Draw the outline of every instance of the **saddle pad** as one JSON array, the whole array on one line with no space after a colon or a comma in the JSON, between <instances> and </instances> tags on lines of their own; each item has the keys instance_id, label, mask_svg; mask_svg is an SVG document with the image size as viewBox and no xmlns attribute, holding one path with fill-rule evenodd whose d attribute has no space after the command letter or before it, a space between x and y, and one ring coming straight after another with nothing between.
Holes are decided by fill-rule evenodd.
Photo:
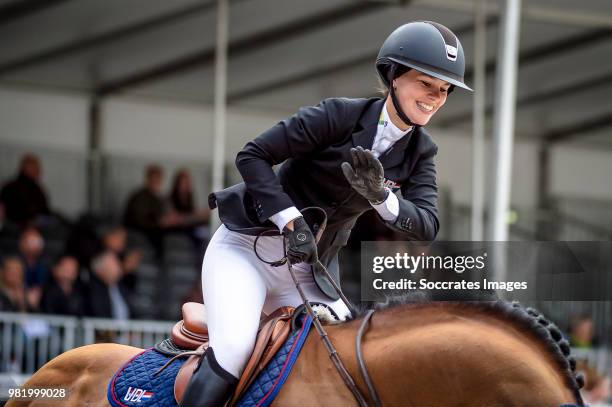
<instances>
[{"instance_id":1,"label":"saddle pad","mask_svg":"<svg viewBox=\"0 0 612 407\"><path fill-rule=\"evenodd\" d=\"M274 399L287 378L299 354L308 335L312 322L312 318L306 315L303 319L302 327L291 333L286 341L268 364L257 377L245 392L243 396L236 404L237 407L264 407L269 405Z\"/></svg>"},{"instance_id":2,"label":"saddle pad","mask_svg":"<svg viewBox=\"0 0 612 407\"><path fill-rule=\"evenodd\" d=\"M177 406L174 396L174 382L179 369L185 362L186 358L178 359L174 361L162 372L158 376L154 376L155 372L171 358L151 348L143 351L134 357L115 373L108 385L107 397L110 404L114 407L130 407L139 406L148 407L152 406L156 407Z\"/></svg>"},{"instance_id":3,"label":"saddle pad","mask_svg":"<svg viewBox=\"0 0 612 407\"><path fill-rule=\"evenodd\" d=\"M177 406L174 396L174 384L177 373L188 358L175 359L159 376L154 376L155 372L165 364L171 357L151 348L136 355L119 369L111 379L108 386L107 397L112 407L133 407L137 406L148 407L166 407ZM303 319L302 327L291 333L286 341L261 373L256 378L236 405L241 407L256 406L267 406L271 403L289 374L296 360L308 334L313 320L308 316Z\"/></svg>"}]
</instances>

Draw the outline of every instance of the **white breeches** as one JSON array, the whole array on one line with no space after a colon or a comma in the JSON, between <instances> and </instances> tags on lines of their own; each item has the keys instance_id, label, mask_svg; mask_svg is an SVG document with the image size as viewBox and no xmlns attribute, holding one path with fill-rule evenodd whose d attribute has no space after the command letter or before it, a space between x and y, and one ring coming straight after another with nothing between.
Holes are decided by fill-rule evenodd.
<instances>
[{"instance_id":1,"label":"white breeches","mask_svg":"<svg viewBox=\"0 0 612 407\"><path fill-rule=\"evenodd\" d=\"M239 378L249 358L255 343L261 312L269 314L281 306L298 306L303 303L286 266L273 267L259 260L253 250L254 236L245 235L234 232L221 225L210 241L203 260L202 271L203 292L210 343L219 364L228 372ZM334 301L325 296L316 285L308 264L300 263L292 266L309 301L324 303L330 306L340 318L344 319L351 313L341 300ZM283 258L283 249L282 236L259 237L257 244L257 252L266 261L275 261Z\"/></svg>"}]
</instances>

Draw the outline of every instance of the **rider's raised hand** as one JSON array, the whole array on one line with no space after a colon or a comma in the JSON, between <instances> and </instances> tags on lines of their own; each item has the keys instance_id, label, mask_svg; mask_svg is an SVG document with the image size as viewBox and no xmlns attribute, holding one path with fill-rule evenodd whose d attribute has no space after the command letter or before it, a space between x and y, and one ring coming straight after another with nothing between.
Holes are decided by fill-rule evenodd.
<instances>
[{"instance_id":1,"label":"rider's raised hand","mask_svg":"<svg viewBox=\"0 0 612 407\"><path fill-rule=\"evenodd\" d=\"M361 146L350 149L353 163L353 166L347 162L342 162L341 167L344 175L351 187L373 204L381 204L387 197L389 192L384 186L384 170L382 165L378 159L368 150L364 150Z\"/></svg>"},{"instance_id":2,"label":"rider's raised hand","mask_svg":"<svg viewBox=\"0 0 612 407\"><path fill-rule=\"evenodd\" d=\"M293 230L286 226L283 230L283 234L286 242L287 255L288 261L292 264L303 262L310 264L314 264L318 259L316 241L309 227L303 217L300 217L293 220Z\"/></svg>"}]
</instances>

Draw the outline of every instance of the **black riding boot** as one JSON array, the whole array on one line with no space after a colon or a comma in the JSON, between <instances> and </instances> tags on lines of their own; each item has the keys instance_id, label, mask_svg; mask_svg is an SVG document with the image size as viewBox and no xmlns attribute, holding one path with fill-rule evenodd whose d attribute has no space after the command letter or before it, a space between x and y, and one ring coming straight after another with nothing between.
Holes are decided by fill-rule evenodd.
<instances>
[{"instance_id":1,"label":"black riding boot","mask_svg":"<svg viewBox=\"0 0 612 407\"><path fill-rule=\"evenodd\" d=\"M195 371L188 384L183 396L181 403L181 407L220 407L224 405L230 397L238 381L233 375L223 369L216 360L212 348L208 348L205 353L201 358Z\"/></svg>"}]
</instances>

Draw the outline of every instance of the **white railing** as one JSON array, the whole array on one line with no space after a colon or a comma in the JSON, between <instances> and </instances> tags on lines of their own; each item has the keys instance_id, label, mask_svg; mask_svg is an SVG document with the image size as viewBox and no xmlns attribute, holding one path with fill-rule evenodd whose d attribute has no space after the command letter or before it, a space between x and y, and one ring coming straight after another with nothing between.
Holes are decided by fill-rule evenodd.
<instances>
[{"instance_id":1,"label":"white railing","mask_svg":"<svg viewBox=\"0 0 612 407\"><path fill-rule=\"evenodd\" d=\"M120 320L91 318L81 319L83 331L83 345L101 342L112 342L142 348L148 348L169 336L173 323L147 320Z\"/></svg>"},{"instance_id":2,"label":"white railing","mask_svg":"<svg viewBox=\"0 0 612 407\"><path fill-rule=\"evenodd\" d=\"M78 319L70 317L64 317L34 314L12 313L0 313L0 324L2 335L0 353L0 371L17 373L24 372L32 372L54 357L67 350L74 348L76 344L76 331L78 323Z\"/></svg>"},{"instance_id":3,"label":"white railing","mask_svg":"<svg viewBox=\"0 0 612 407\"><path fill-rule=\"evenodd\" d=\"M0 373L31 374L47 362L61 353L79 346L100 342L113 342L143 348L150 348L156 343L168 337L173 323L167 322L140 320L120 320L89 318L82 319L64 316L54 316L38 314L12 313L0 313Z\"/></svg>"}]
</instances>

